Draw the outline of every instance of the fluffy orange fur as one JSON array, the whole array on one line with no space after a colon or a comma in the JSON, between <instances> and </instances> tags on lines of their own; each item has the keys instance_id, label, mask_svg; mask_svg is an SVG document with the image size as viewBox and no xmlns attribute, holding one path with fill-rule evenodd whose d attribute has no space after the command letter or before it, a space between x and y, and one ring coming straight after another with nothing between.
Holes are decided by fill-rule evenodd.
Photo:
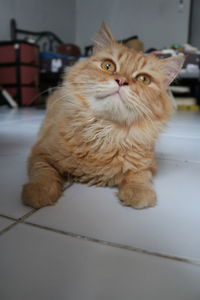
<instances>
[{"instance_id":1,"label":"fluffy orange fur","mask_svg":"<svg viewBox=\"0 0 200 300\"><path fill-rule=\"evenodd\" d=\"M155 142L159 133L168 119L172 111L172 104L167 92L167 87L181 69L184 59L183 57L175 57L167 59L159 59L153 56L135 52L116 42L107 26L103 23L97 36L94 47L94 54L89 58L75 64L65 76L62 85L48 100L47 113L39 133L37 142L33 148L28 161L28 172L30 181L23 186L22 197L24 203L36 208L54 204L62 194L65 181L86 183L91 185L104 186L119 186L118 196L122 203L139 209L155 205L156 201L156 194L152 185L152 174L156 169L156 162L154 156ZM111 72L102 68L102 63L109 60L115 66L115 70ZM147 84L137 79L139 74L144 74L151 80Z\"/></svg>"}]
</instances>

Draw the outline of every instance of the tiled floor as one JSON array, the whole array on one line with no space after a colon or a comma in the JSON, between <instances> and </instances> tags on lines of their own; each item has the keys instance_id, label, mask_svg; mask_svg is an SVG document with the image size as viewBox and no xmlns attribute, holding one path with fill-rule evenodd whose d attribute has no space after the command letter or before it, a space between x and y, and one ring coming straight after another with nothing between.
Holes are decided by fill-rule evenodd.
<instances>
[{"instance_id":1,"label":"tiled floor","mask_svg":"<svg viewBox=\"0 0 200 300\"><path fill-rule=\"evenodd\" d=\"M0 238L0 300L7 300L41 300L78 300L111 299L120 300L200 300L200 236L199 232L200 224L200 114L196 112L183 112L175 115L162 135L157 145L157 154L159 166L157 174L154 181L158 196L158 203L156 207L140 211L121 206L115 195L116 189L88 187L84 185L76 184L67 189L56 206L35 210L24 206L20 200L21 185L26 181L25 163L30 147L34 142L38 128L44 115L44 111L35 109L26 109L14 110L0 107L0 170L1 174L0 187L0 230L2 234Z\"/></svg>"}]
</instances>

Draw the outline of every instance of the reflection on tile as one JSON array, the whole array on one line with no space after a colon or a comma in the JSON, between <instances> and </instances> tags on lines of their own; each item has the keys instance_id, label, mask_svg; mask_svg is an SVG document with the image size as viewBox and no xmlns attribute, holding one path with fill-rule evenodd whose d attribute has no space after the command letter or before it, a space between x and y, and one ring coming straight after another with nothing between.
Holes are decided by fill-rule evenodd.
<instances>
[{"instance_id":1,"label":"reflection on tile","mask_svg":"<svg viewBox=\"0 0 200 300\"><path fill-rule=\"evenodd\" d=\"M0 120L0 155L3 155L22 154L25 150L27 154L28 153L35 142L38 130L41 123L43 117L39 117L39 118L35 116L34 119L28 119L20 118L20 114L19 114L15 116L16 120L11 119L10 121L4 120Z\"/></svg>"},{"instance_id":2,"label":"reflection on tile","mask_svg":"<svg viewBox=\"0 0 200 300\"><path fill-rule=\"evenodd\" d=\"M6 106L7 107L0 107L0 124L7 125L9 125L23 122L24 120L28 125L28 123L37 120L41 120L43 117L45 112L46 111L33 108L25 108L15 109L11 109Z\"/></svg>"},{"instance_id":3,"label":"reflection on tile","mask_svg":"<svg viewBox=\"0 0 200 300\"><path fill-rule=\"evenodd\" d=\"M158 299L167 300L171 299L178 300L199 299L200 291L199 279L200 277L200 267L173 261L106 246L81 240L23 225L18 225L2 237L1 253L0 257L1 273L0 289L1 299L6 300L14 299L17 300L25 299L32 300L38 299L59 300L67 299L68 300L80 299L84 300L105 299L125 300L140 299L144 299L153 300Z\"/></svg>"},{"instance_id":4,"label":"reflection on tile","mask_svg":"<svg viewBox=\"0 0 200 300\"><path fill-rule=\"evenodd\" d=\"M26 171L26 161L31 148L35 141L38 129L44 116L45 111L32 108L12 109L5 107L1 107L0 110L0 175L1 178L0 185L1 198L0 203L0 213L13 217L18 218L32 209L26 207L22 204L20 199L21 187L27 180Z\"/></svg>"}]
</instances>

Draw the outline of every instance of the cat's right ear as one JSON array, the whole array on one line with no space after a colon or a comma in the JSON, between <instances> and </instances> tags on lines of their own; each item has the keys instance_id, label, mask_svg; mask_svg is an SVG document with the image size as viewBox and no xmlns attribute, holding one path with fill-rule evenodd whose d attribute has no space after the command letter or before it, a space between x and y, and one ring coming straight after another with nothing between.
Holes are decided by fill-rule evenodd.
<instances>
[{"instance_id":1,"label":"cat's right ear","mask_svg":"<svg viewBox=\"0 0 200 300\"><path fill-rule=\"evenodd\" d=\"M107 25L103 22L100 27L99 31L98 31L94 40L93 49L93 53L95 53L102 50L112 44L115 40L110 30Z\"/></svg>"},{"instance_id":2,"label":"cat's right ear","mask_svg":"<svg viewBox=\"0 0 200 300\"><path fill-rule=\"evenodd\" d=\"M174 57L164 58L166 59L161 59L161 68L165 76L165 78L164 82L168 87L170 84L175 78L178 74L180 72L185 60L185 56L172 56Z\"/></svg>"}]
</instances>

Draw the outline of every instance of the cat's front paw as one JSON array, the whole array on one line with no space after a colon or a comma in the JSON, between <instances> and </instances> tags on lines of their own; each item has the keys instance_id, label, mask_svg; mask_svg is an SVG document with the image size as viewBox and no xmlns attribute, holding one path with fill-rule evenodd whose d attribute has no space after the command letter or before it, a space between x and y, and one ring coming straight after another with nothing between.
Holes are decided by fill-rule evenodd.
<instances>
[{"instance_id":1,"label":"cat's front paw","mask_svg":"<svg viewBox=\"0 0 200 300\"><path fill-rule=\"evenodd\" d=\"M123 188L125 189L120 189L118 196L121 201L123 205L127 206L131 206L137 209L141 209L151 207L156 205L156 195L155 191L149 188L139 188L127 189Z\"/></svg>"},{"instance_id":2,"label":"cat's front paw","mask_svg":"<svg viewBox=\"0 0 200 300\"><path fill-rule=\"evenodd\" d=\"M37 209L45 206L52 205L57 201L61 194L61 187L55 183L56 184L51 184L47 186L41 183L37 182L29 182L23 186L22 193L22 201L27 205Z\"/></svg>"}]
</instances>

